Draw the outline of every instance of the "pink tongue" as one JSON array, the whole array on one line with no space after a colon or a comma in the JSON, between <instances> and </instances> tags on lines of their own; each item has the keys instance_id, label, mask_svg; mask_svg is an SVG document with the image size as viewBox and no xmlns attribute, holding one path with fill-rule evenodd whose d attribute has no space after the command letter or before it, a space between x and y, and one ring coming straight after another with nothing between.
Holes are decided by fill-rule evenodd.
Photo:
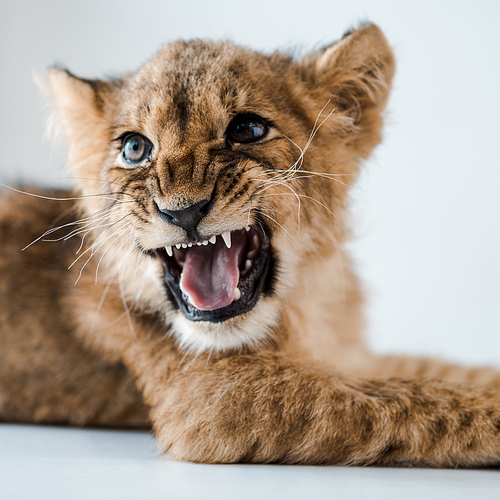
<instances>
[{"instance_id":1,"label":"pink tongue","mask_svg":"<svg viewBox=\"0 0 500 500\"><path fill-rule=\"evenodd\" d=\"M232 303L239 280L239 273L238 262L239 256L245 244L245 238L233 238L232 246L229 250L218 236L216 244L210 244L206 246L196 246L186 249L185 261L180 281L180 287L183 293L187 295L192 305L201 310L215 310L226 306Z\"/></svg>"}]
</instances>

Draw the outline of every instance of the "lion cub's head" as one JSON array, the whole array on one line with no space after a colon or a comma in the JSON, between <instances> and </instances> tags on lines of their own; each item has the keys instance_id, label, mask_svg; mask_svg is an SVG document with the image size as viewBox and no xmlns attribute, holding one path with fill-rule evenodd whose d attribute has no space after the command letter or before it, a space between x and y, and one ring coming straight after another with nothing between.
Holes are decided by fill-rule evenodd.
<instances>
[{"instance_id":1,"label":"lion cub's head","mask_svg":"<svg viewBox=\"0 0 500 500\"><path fill-rule=\"evenodd\" d=\"M359 160L367 156L380 139L381 112L385 106L394 69L392 53L378 27L367 25L345 35L340 41L298 61L278 52L267 56L229 43L209 41L178 42L165 46L137 72L112 81L78 79L66 70L52 69L50 78L59 116L69 140L69 155L83 198L84 224L88 224L102 275L119 283L125 298L132 307L164 314L166 324L183 345L196 349L230 349L258 343L278 323L308 261L340 251L334 243L343 241L342 212L347 187L354 180Z\"/></svg>"}]
</instances>

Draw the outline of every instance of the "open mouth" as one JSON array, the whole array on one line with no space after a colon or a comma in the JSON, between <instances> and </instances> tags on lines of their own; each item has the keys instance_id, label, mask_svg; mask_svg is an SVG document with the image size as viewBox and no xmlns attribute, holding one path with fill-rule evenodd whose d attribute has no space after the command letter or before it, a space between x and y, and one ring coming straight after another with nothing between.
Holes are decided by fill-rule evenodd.
<instances>
[{"instance_id":1,"label":"open mouth","mask_svg":"<svg viewBox=\"0 0 500 500\"><path fill-rule=\"evenodd\" d=\"M170 247L160 248L155 251L162 262L165 274L165 280L176 301L186 318L193 321L202 321L221 322L233 317L250 311L257 303L268 273L270 250L269 240L260 228L248 227L242 230L226 232L221 235L215 235L204 241L194 241Z\"/></svg>"}]
</instances>

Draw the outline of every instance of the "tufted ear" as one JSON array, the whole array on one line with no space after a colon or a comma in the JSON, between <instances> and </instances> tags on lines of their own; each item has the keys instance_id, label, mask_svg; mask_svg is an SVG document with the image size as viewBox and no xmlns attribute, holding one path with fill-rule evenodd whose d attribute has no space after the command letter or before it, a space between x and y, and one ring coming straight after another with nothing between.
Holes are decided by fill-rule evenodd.
<instances>
[{"instance_id":1,"label":"tufted ear","mask_svg":"<svg viewBox=\"0 0 500 500\"><path fill-rule=\"evenodd\" d=\"M88 80L77 77L67 70L59 68L50 68L49 73L49 84L48 92L54 99L56 110L56 120L60 121L71 142L76 139L83 133L88 133L96 129L101 129L103 125L111 120L117 98L117 94L121 86L121 81Z\"/></svg>"},{"instance_id":2,"label":"tufted ear","mask_svg":"<svg viewBox=\"0 0 500 500\"><path fill-rule=\"evenodd\" d=\"M109 145L119 91L122 85L121 81L88 80L77 77L65 69L53 68L49 70L49 87L44 89L53 97L55 108L51 124L56 131L61 131L68 141L69 151L69 161L74 169L88 172L97 165L102 165L102 161Z\"/></svg>"},{"instance_id":3,"label":"tufted ear","mask_svg":"<svg viewBox=\"0 0 500 500\"><path fill-rule=\"evenodd\" d=\"M381 120L380 115L387 102L395 69L395 63L393 53L385 37L379 28L373 24L366 24L353 31L346 33L341 40L305 58L302 62L302 77L308 89L309 98L313 99L320 108L329 101L335 110L333 122L338 129L353 138L364 139L356 144L362 156L367 155L380 139Z\"/></svg>"}]
</instances>

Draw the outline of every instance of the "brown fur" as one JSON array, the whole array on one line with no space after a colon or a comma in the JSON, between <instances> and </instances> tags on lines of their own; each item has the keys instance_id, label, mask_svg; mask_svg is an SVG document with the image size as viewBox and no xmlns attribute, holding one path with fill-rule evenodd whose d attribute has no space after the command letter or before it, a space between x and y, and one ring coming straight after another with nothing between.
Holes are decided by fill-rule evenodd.
<instances>
[{"instance_id":1,"label":"brown fur","mask_svg":"<svg viewBox=\"0 0 500 500\"><path fill-rule=\"evenodd\" d=\"M170 44L137 72L114 82L81 80L63 70L52 70L50 90L55 99L58 119L69 141L69 162L79 180L77 193L43 193L44 199L4 193L0 206L0 420L116 426L148 426L148 417L139 392L134 388L131 373L149 408L149 417L163 450L178 459L212 463L252 462L461 466L498 464L500 457L500 372L487 369L468 369L435 361L372 356L362 344L362 293L343 246L348 236L346 211L348 187L355 181L360 163L381 139L382 114L389 94L394 68L393 54L379 28L367 24L346 35L342 40L297 62L280 53L265 56L229 43L195 41ZM213 208L198 226L204 236L265 222L276 263L273 284L251 311L218 323L188 321L174 306L165 288L161 263L147 252L183 241L185 231L159 218L154 204L175 211L213 196ZM230 119L240 112L265 116L273 125L269 136L259 143L227 145L223 136ZM147 167L125 168L116 138L130 131L142 133L153 142L153 160ZM63 226L43 238L60 241L36 242L23 252L19 251L53 226Z\"/></svg>"}]
</instances>

